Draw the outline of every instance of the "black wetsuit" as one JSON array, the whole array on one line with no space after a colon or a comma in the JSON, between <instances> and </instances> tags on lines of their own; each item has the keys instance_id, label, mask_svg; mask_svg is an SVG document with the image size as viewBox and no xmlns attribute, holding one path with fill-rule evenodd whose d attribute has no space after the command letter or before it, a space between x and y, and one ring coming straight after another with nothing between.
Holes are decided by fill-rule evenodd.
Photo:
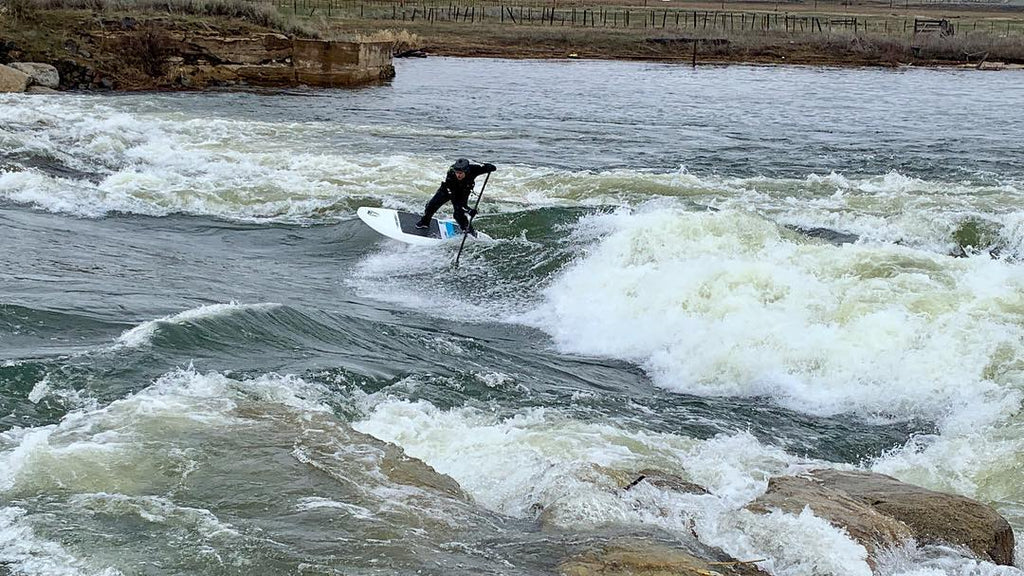
<instances>
[{"instance_id":1,"label":"black wetsuit","mask_svg":"<svg viewBox=\"0 0 1024 576\"><path fill-rule=\"evenodd\" d=\"M468 203L470 194L474 191L475 177L495 170L494 166L490 164L481 165L470 164L462 180L458 180L454 169L449 169L444 180L432 198L426 204L425 211L418 224L426 226L437 210L448 201L452 202L455 219L464 231L469 227L469 221L466 214L469 209Z\"/></svg>"}]
</instances>

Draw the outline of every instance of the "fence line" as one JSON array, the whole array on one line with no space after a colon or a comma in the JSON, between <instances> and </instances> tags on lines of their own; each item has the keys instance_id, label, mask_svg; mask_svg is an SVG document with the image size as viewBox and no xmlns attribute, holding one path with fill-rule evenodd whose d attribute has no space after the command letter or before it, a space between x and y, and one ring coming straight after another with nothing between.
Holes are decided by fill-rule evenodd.
<instances>
[{"instance_id":1,"label":"fence line","mask_svg":"<svg viewBox=\"0 0 1024 576\"><path fill-rule=\"evenodd\" d=\"M689 10L680 8L608 7L561 7L518 4L459 4L452 0L446 3L379 0L364 0L357 3L349 0L272 0L272 4L299 14L311 16L320 13L332 18L356 18L378 20L441 22L475 24L486 22L520 26L524 25L560 27L679 29L722 31L748 31L820 34L842 31L856 34L869 33L952 36L967 32L986 32L991 34L1024 35L1024 21L976 19L965 27L959 18L934 18L866 16L839 16L796 14L774 11Z\"/></svg>"}]
</instances>

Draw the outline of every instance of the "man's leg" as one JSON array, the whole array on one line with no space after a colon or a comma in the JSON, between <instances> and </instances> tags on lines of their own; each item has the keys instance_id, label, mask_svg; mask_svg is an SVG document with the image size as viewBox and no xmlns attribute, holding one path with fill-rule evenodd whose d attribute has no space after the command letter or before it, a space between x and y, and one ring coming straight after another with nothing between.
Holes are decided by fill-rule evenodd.
<instances>
[{"instance_id":1,"label":"man's leg","mask_svg":"<svg viewBox=\"0 0 1024 576\"><path fill-rule=\"evenodd\" d=\"M454 218L464 232L472 228L466 213L468 210L468 195L464 199L461 195L457 195L451 198L454 214Z\"/></svg>"},{"instance_id":2,"label":"man's leg","mask_svg":"<svg viewBox=\"0 0 1024 576\"><path fill-rule=\"evenodd\" d=\"M464 210L459 208L460 207L455 207L454 214L454 218L460 226L463 231L467 231L469 229L470 225L469 221Z\"/></svg>"},{"instance_id":3,"label":"man's leg","mask_svg":"<svg viewBox=\"0 0 1024 576\"><path fill-rule=\"evenodd\" d=\"M429 227L431 219L436 212L443 204L449 200L449 194L444 190L438 190L432 198L427 202L425 209L424 214L416 224L417 228L425 228Z\"/></svg>"}]
</instances>

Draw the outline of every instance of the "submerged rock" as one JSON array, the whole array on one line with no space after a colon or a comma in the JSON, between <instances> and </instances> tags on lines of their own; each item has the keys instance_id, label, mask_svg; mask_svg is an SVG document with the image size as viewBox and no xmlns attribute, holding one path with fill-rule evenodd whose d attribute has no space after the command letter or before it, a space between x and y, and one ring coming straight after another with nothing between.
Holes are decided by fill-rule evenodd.
<instances>
[{"instance_id":1,"label":"submerged rock","mask_svg":"<svg viewBox=\"0 0 1024 576\"><path fill-rule=\"evenodd\" d=\"M1014 535L1008 522L989 506L963 496L941 493L902 482L891 477L876 473L820 469L798 477L777 477L770 480L767 492L748 506L751 511L764 512L774 508L797 514L806 506L816 515L847 531L853 539L866 547L872 559L879 548L895 547L912 538L921 543L944 543L964 548L983 560L1003 565L1013 565Z\"/></svg>"},{"instance_id":2,"label":"submerged rock","mask_svg":"<svg viewBox=\"0 0 1024 576\"><path fill-rule=\"evenodd\" d=\"M758 569L755 562L744 562L733 560L707 560L693 556L681 550L659 543L640 540L611 541L598 549L567 560L559 566L559 573L568 576L753 576L766 574Z\"/></svg>"},{"instance_id":3,"label":"submerged rock","mask_svg":"<svg viewBox=\"0 0 1024 576\"><path fill-rule=\"evenodd\" d=\"M642 483L646 483L662 489L673 490L679 492L704 495L709 493L704 487L688 481L676 475L653 469L644 469L639 472L633 480L623 487L624 490L629 490Z\"/></svg>"}]
</instances>

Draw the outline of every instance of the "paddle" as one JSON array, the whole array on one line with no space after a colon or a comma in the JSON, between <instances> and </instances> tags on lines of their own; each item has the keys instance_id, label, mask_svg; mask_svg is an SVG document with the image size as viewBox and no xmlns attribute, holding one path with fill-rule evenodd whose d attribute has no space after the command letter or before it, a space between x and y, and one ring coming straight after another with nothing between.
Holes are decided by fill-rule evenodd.
<instances>
[{"instance_id":1,"label":"paddle","mask_svg":"<svg viewBox=\"0 0 1024 576\"><path fill-rule=\"evenodd\" d=\"M472 222L474 217L483 193L489 179L490 171L486 175L486 176L473 208L474 214L469 219L469 224L467 227L466 231L463 231L463 235L459 250L455 260L454 266L458 267L460 257L462 252L468 235L468 231L472 226Z\"/></svg>"}]
</instances>

